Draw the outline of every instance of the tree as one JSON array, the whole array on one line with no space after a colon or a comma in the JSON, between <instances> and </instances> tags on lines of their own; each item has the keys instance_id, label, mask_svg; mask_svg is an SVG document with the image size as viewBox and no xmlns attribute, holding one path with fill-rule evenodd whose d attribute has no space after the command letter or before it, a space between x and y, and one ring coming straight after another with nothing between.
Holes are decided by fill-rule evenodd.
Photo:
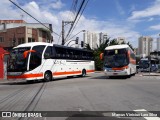
<instances>
[{"instance_id":1,"label":"tree","mask_svg":"<svg viewBox=\"0 0 160 120\"><path fill-rule=\"evenodd\" d=\"M118 45L118 43L116 39L110 40L110 38L107 38L106 41L105 41L98 46L98 44L96 49L91 49L90 45L88 44L85 45L85 49L90 50L94 51L93 52L95 64L95 69L98 70L102 70L103 66L103 61L101 60L100 59L99 55L104 52L105 48L108 46L114 45Z\"/></svg>"},{"instance_id":2,"label":"tree","mask_svg":"<svg viewBox=\"0 0 160 120\"><path fill-rule=\"evenodd\" d=\"M124 41L120 44L127 44L134 52L134 49L131 43L129 42L125 43Z\"/></svg>"},{"instance_id":3,"label":"tree","mask_svg":"<svg viewBox=\"0 0 160 120\"><path fill-rule=\"evenodd\" d=\"M134 51L134 49L131 43L127 42L127 46L128 44L130 48Z\"/></svg>"},{"instance_id":4,"label":"tree","mask_svg":"<svg viewBox=\"0 0 160 120\"><path fill-rule=\"evenodd\" d=\"M98 46L97 44L97 48L93 49L92 50L89 44L86 44L84 49L90 50L93 51L94 58L95 64L95 69L98 70L102 70L103 66L103 61L99 59L101 58L99 57L101 53L104 53L104 51L107 46L118 45L119 44L117 40L115 39L110 40L110 38L107 38L106 41L105 41ZM131 43L127 42L128 43L123 42L120 44L125 44L129 45L132 50L134 50Z\"/></svg>"},{"instance_id":5,"label":"tree","mask_svg":"<svg viewBox=\"0 0 160 120\"><path fill-rule=\"evenodd\" d=\"M109 46L116 45L118 45L119 44L117 40L118 39L114 39L110 41Z\"/></svg>"}]
</instances>

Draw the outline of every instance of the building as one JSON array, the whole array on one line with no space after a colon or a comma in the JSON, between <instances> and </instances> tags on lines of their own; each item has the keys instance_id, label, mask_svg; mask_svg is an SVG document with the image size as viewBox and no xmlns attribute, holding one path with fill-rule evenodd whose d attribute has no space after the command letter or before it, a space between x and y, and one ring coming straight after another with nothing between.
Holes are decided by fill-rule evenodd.
<instances>
[{"instance_id":1,"label":"building","mask_svg":"<svg viewBox=\"0 0 160 120\"><path fill-rule=\"evenodd\" d=\"M83 38L84 36L83 40L84 38L84 44L89 44L91 48L92 49L93 49L97 48L100 44L104 43L107 39L107 34L105 33L100 32L102 33L98 33L86 31L86 33L85 31Z\"/></svg>"},{"instance_id":2,"label":"building","mask_svg":"<svg viewBox=\"0 0 160 120\"><path fill-rule=\"evenodd\" d=\"M104 43L107 39L107 33L101 33L103 32L99 33L99 44L100 44Z\"/></svg>"},{"instance_id":3,"label":"building","mask_svg":"<svg viewBox=\"0 0 160 120\"><path fill-rule=\"evenodd\" d=\"M5 24L16 23L27 23L23 20L0 20L0 24L4 24L5 22Z\"/></svg>"},{"instance_id":4,"label":"building","mask_svg":"<svg viewBox=\"0 0 160 120\"><path fill-rule=\"evenodd\" d=\"M157 39L157 51L160 51L160 37L158 38Z\"/></svg>"},{"instance_id":5,"label":"building","mask_svg":"<svg viewBox=\"0 0 160 120\"><path fill-rule=\"evenodd\" d=\"M51 32L52 29L51 25L47 23L45 23L45 26L46 26L51 29L51 30L47 29L47 28L42 25L38 23L26 23L25 21L21 20L0 20L0 46L1 46L5 48L11 48L20 44L30 42L51 42L52 40Z\"/></svg>"},{"instance_id":6,"label":"building","mask_svg":"<svg viewBox=\"0 0 160 120\"><path fill-rule=\"evenodd\" d=\"M138 55L138 48L134 48L134 54L137 55Z\"/></svg>"},{"instance_id":7,"label":"building","mask_svg":"<svg viewBox=\"0 0 160 120\"><path fill-rule=\"evenodd\" d=\"M118 37L117 40L118 44L126 43L125 37Z\"/></svg>"},{"instance_id":8,"label":"building","mask_svg":"<svg viewBox=\"0 0 160 120\"><path fill-rule=\"evenodd\" d=\"M93 32L86 31L83 36L85 38L83 38L84 40L84 44L89 44L92 50L93 49L97 48L97 45L99 45L98 40L98 34Z\"/></svg>"},{"instance_id":9,"label":"building","mask_svg":"<svg viewBox=\"0 0 160 120\"><path fill-rule=\"evenodd\" d=\"M141 57L145 57L150 55L150 52L152 52L152 45L153 39L151 37L147 36L141 36L138 40L138 52Z\"/></svg>"},{"instance_id":10,"label":"building","mask_svg":"<svg viewBox=\"0 0 160 120\"><path fill-rule=\"evenodd\" d=\"M5 78L6 80L7 67L6 68L7 64L7 59L5 54L9 53L6 51L0 46L0 80L4 79Z\"/></svg>"}]
</instances>

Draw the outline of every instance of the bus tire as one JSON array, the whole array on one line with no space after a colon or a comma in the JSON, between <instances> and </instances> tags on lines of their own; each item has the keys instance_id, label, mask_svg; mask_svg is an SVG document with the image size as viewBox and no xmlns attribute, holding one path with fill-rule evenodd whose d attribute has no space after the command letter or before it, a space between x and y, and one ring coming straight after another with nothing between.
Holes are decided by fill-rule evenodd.
<instances>
[{"instance_id":1,"label":"bus tire","mask_svg":"<svg viewBox=\"0 0 160 120\"><path fill-rule=\"evenodd\" d=\"M48 72L45 72L44 77L44 82L47 82L52 81L53 77L52 79L52 73L50 71L46 71Z\"/></svg>"},{"instance_id":2,"label":"bus tire","mask_svg":"<svg viewBox=\"0 0 160 120\"><path fill-rule=\"evenodd\" d=\"M82 71L82 76L81 74L82 77L86 76L86 70L84 68Z\"/></svg>"}]
</instances>

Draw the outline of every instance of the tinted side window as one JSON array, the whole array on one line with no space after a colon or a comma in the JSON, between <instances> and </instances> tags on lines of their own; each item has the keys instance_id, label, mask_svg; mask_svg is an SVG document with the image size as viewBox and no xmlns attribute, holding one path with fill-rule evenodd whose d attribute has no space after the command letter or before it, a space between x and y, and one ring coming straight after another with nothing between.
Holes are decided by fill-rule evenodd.
<instances>
[{"instance_id":1,"label":"tinted side window","mask_svg":"<svg viewBox=\"0 0 160 120\"><path fill-rule=\"evenodd\" d=\"M52 47L50 46L48 46L44 54L44 58L45 57L49 58L53 56Z\"/></svg>"},{"instance_id":2,"label":"tinted side window","mask_svg":"<svg viewBox=\"0 0 160 120\"><path fill-rule=\"evenodd\" d=\"M32 52L30 57L29 70L33 70L34 69L40 65L41 65L42 59L42 53L45 47L44 45L39 45L41 46L35 46L31 49L36 51L37 52Z\"/></svg>"}]
</instances>

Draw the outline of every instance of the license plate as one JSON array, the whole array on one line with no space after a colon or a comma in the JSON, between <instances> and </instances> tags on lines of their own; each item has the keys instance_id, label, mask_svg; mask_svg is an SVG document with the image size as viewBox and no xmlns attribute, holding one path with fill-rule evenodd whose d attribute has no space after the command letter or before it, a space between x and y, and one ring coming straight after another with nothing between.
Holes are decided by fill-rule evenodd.
<instances>
[{"instance_id":1,"label":"license plate","mask_svg":"<svg viewBox=\"0 0 160 120\"><path fill-rule=\"evenodd\" d=\"M118 75L118 73L113 73L114 75Z\"/></svg>"}]
</instances>

